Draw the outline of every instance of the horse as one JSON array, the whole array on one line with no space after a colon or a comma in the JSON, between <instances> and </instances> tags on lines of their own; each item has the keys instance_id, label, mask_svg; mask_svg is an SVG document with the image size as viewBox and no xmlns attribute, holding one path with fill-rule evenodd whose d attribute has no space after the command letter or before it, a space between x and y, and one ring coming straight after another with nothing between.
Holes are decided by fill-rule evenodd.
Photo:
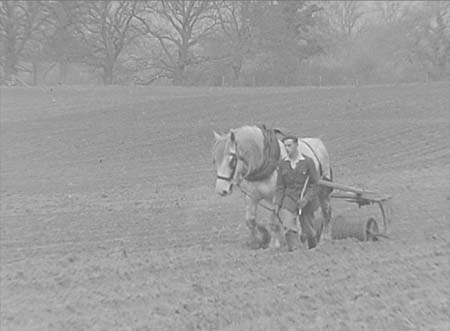
<instances>
[{"instance_id":1,"label":"horse","mask_svg":"<svg viewBox=\"0 0 450 331\"><path fill-rule=\"evenodd\" d=\"M216 172L215 192L221 196L227 196L231 194L234 186L240 187L246 196L246 224L250 231L250 242L253 248L280 247L279 233L280 225L276 223L274 215L270 227L272 235L263 227L256 222L257 207L263 199L273 206L273 202L277 179L277 163L287 155L285 148L279 137L285 134L279 129L269 129L264 126L254 126L246 125L238 128L232 129L228 133L222 134L213 131L215 140L212 151L213 161ZM322 180L332 181L332 172L329 155L322 141L318 138L299 138L298 143L299 152L311 158ZM331 205L330 196L332 189L324 186L318 186L318 198L323 218L323 224L320 228L318 235L319 240L323 228L324 235L328 235L331 216ZM245 191L241 187L245 185Z\"/></svg>"}]
</instances>

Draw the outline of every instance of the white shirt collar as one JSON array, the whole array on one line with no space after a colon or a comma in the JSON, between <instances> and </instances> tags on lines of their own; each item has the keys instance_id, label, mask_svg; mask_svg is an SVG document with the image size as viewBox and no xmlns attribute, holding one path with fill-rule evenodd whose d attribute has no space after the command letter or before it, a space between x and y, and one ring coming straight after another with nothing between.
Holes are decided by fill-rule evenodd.
<instances>
[{"instance_id":1,"label":"white shirt collar","mask_svg":"<svg viewBox=\"0 0 450 331\"><path fill-rule=\"evenodd\" d=\"M295 169L297 165L297 164L300 160L304 160L305 159L301 153L299 151L297 158L293 160L288 157L290 156L286 155L284 158L284 160L286 160L290 162L292 169Z\"/></svg>"}]
</instances>

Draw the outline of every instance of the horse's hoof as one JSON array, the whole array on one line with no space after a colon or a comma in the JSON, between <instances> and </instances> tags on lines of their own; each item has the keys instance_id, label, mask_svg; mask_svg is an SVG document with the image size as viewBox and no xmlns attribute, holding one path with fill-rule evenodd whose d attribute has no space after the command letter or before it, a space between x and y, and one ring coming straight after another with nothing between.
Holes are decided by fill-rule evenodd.
<instances>
[{"instance_id":1,"label":"horse's hoof","mask_svg":"<svg viewBox=\"0 0 450 331\"><path fill-rule=\"evenodd\" d=\"M255 240L249 240L248 245L249 248L253 250L255 250L261 248L261 244Z\"/></svg>"},{"instance_id":2,"label":"horse's hoof","mask_svg":"<svg viewBox=\"0 0 450 331\"><path fill-rule=\"evenodd\" d=\"M256 236L261 248L268 248L271 241L271 237L270 233L265 227L261 225L257 225L256 228L257 232Z\"/></svg>"},{"instance_id":3,"label":"horse's hoof","mask_svg":"<svg viewBox=\"0 0 450 331\"><path fill-rule=\"evenodd\" d=\"M271 237L270 233L264 226L260 225L256 225L256 226L251 232L250 238L248 242L248 246L252 249L257 249L261 248L265 249L268 248L271 241Z\"/></svg>"}]
</instances>

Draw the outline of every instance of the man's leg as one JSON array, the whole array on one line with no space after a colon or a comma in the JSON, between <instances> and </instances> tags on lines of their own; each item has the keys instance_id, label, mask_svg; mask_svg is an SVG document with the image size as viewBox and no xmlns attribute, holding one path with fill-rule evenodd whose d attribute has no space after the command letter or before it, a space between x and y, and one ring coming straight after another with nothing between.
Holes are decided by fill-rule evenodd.
<instances>
[{"instance_id":1,"label":"man's leg","mask_svg":"<svg viewBox=\"0 0 450 331\"><path fill-rule=\"evenodd\" d=\"M296 221L297 215L293 213L286 209L282 208L279 213L280 218L282 223L286 230L285 235L288 248L288 251L292 251L299 246L298 232L297 219Z\"/></svg>"},{"instance_id":2,"label":"man's leg","mask_svg":"<svg viewBox=\"0 0 450 331\"><path fill-rule=\"evenodd\" d=\"M302 234L305 234L307 238L308 243L308 247L309 249L314 248L317 244L316 232L315 231L313 226L314 218L314 214L310 212L303 212L300 216L300 223L302 230Z\"/></svg>"}]
</instances>

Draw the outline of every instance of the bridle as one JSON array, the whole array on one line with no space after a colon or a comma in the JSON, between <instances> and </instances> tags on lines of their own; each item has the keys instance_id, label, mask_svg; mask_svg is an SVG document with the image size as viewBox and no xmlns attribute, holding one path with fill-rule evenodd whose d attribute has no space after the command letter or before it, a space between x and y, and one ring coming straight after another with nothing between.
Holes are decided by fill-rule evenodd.
<instances>
[{"instance_id":1,"label":"bridle","mask_svg":"<svg viewBox=\"0 0 450 331\"><path fill-rule=\"evenodd\" d=\"M217 175L217 179L220 179L225 181L230 182L233 180L237 167L238 156L236 152L230 152L229 155L231 156L231 160L229 165L232 171L228 177Z\"/></svg>"},{"instance_id":2,"label":"bridle","mask_svg":"<svg viewBox=\"0 0 450 331\"><path fill-rule=\"evenodd\" d=\"M231 158L229 165L231 172L229 176L228 177L217 174L216 178L228 182L232 185L235 184L239 186L240 180L233 184L233 180L235 176L237 170L238 162L239 161L243 162L244 168L244 170L247 166L247 163L245 159L238 154L238 149L237 142L233 140L234 146L234 152L232 149L228 154Z\"/></svg>"}]
</instances>

